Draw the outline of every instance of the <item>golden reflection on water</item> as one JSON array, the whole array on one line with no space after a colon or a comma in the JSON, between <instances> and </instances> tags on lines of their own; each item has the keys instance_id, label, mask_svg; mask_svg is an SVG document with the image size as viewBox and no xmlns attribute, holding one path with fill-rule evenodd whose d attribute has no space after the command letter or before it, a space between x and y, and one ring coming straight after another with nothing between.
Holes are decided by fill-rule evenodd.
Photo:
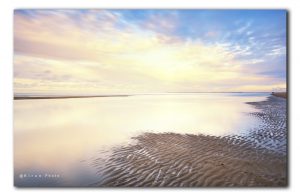
<instances>
[{"instance_id":1,"label":"golden reflection on water","mask_svg":"<svg viewBox=\"0 0 300 196\"><path fill-rule=\"evenodd\" d=\"M170 132L196 134L207 134L220 136L230 134L238 134L257 125L260 121L246 114L257 110L244 102L253 101L261 101L267 96L233 96L226 94L191 94L187 95L146 95L123 97L115 97L68 99L30 100L14 100L14 145L15 171L25 171L34 169L38 171L55 171L64 174L66 180L72 181L71 178L79 178L73 171L86 170L86 174L90 172L92 176L94 171L89 171L88 165L79 166L81 161L94 154L99 150L128 143L131 137L146 131L161 132Z\"/></svg>"}]
</instances>

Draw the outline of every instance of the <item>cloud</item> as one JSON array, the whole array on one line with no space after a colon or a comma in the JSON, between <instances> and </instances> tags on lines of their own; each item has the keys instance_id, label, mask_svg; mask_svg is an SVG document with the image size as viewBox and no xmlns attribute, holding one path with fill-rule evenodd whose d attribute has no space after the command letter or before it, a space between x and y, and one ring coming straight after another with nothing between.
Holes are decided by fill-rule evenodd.
<instances>
[{"instance_id":1,"label":"cloud","mask_svg":"<svg viewBox=\"0 0 300 196\"><path fill-rule=\"evenodd\" d=\"M275 47L268 53L267 54L267 55L274 56L281 56L286 54L286 47L285 47L277 46L279 47Z\"/></svg>"},{"instance_id":2,"label":"cloud","mask_svg":"<svg viewBox=\"0 0 300 196\"><path fill-rule=\"evenodd\" d=\"M240 34L244 33L248 34L249 31L246 31L251 27L252 23L253 22L249 21L242 26L237 29L236 32Z\"/></svg>"},{"instance_id":3,"label":"cloud","mask_svg":"<svg viewBox=\"0 0 300 196\"><path fill-rule=\"evenodd\" d=\"M206 31L207 36L194 39L177 35L181 15L177 12L155 12L148 15L141 21L132 21L124 16L122 12L106 10L34 10L29 12L15 11L14 40L14 47L15 55L14 60L15 92L52 92L61 93L65 92L74 93L78 92L93 93L157 92L176 91L209 91L213 89L221 91L238 90L239 86L244 90L251 86L260 85L262 89L269 89L272 85L270 81L274 79L270 77L261 77L261 73L269 71L277 71L266 65L263 69L258 67L266 61L266 56L280 57L284 54L280 44L276 47L272 46L265 55L257 55L253 51L259 47L265 48L269 46L267 42L259 42L250 22L241 27L236 31L240 33L245 32L247 40L244 44L228 39L236 34L232 32L223 33L228 38L219 42L207 42L206 39L222 37L220 31Z\"/></svg>"},{"instance_id":4,"label":"cloud","mask_svg":"<svg viewBox=\"0 0 300 196\"><path fill-rule=\"evenodd\" d=\"M164 33L169 34L173 32L177 29L178 25L178 15L176 11L171 11L171 12L164 13L166 12L158 13L153 13L148 16L146 20L142 21L141 26L149 30L152 30L156 32Z\"/></svg>"}]
</instances>

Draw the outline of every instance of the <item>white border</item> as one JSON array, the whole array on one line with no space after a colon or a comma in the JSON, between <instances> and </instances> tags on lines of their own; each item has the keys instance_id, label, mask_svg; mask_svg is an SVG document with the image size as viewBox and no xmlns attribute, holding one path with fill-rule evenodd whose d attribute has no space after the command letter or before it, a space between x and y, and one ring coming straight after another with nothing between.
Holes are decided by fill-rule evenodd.
<instances>
[{"instance_id":1,"label":"white border","mask_svg":"<svg viewBox=\"0 0 300 196\"><path fill-rule=\"evenodd\" d=\"M1 0L0 3L0 104L0 189L1 195L33 195L42 194L46 195L57 194L71 194L75 196L87 193L96 195L103 194L144 194L148 195L157 194L170 194L179 195L188 193L196 195L208 193L213 195L222 194L238 195L269 194L273 196L280 195L293 195L300 190L299 185L300 179L296 179L299 173L300 163L299 158L300 140L300 130L297 122L300 118L300 103L299 90L300 68L299 56L300 50L300 1L296 0L48 0ZM290 45L289 49L290 59L290 81L289 85L290 89L290 116L289 142L290 146L289 163L289 188L261 189L203 189L205 188L193 189L18 189L13 187L13 145L12 114L13 110L12 105L12 80L13 32L13 10L20 8L120 8L188 8L211 9L276 9L288 9L290 21L290 31L289 35Z\"/></svg>"}]
</instances>

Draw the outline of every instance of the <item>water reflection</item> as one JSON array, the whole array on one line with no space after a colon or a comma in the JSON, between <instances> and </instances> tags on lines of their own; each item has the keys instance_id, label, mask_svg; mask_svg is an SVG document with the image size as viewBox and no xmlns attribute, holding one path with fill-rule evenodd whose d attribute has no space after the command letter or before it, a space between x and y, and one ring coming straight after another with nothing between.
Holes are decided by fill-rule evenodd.
<instances>
[{"instance_id":1,"label":"water reflection","mask_svg":"<svg viewBox=\"0 0 300 196\"><path fill-rule=\"evenodd\" d=\"M95 174L95 170L87 163L83 161L95 155L98 150L105 150L117 145L122 145L130 142L130 137L134 136L146 131L159 132L168 132L217 135L239 134L261 123L257 119L246 114L256 110L244 102L265 100L267 94L230 94L223 94L191 94L145 95L122 97L88 98L84 99L14 100L14 128L15 184L23 186L84 186L96 182L99 177ZM51 179L38 179L34 178L25 180L19 177L23 173L32 174L59 174L61 178Z\"/></svg>"}]
</instances>

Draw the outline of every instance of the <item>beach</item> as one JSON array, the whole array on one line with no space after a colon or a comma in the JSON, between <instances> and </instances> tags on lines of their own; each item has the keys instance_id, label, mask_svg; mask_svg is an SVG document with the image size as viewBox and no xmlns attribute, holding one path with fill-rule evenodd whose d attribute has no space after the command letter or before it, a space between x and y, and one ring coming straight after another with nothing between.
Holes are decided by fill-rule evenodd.
<instances>
[{"instance_id":1,"label":"beach","mask_svg":"<svg viewBox=\"0 0 300 196\"><path fill-rule=\"evenodd\" d=\"M93 184L93 186L116 187L230 187L262 187L283 186L287 186L287 169L286 136L287 127L286 122L286 100L275 96L270 96L267 100L259 102L249 102L248 104L260 110L249 114L261 119L264 124L250 130L247 134L241 135L215 136L200 134L156 133L144 133L132 139L136 142L129 145L114 148L112 153L105 161L103 166L103 159L95 159L91 165L99 169L100 182Z\"/></svg>"},{"instance_id":2,"label":"beach","mask_svg":"<svg viewBox=\"0 0 300 196\"><path fill-rule=\"evenodd\" d=\"M265 93L191 93L184 94L137 95L104 97L70 97L48 98L33 96L29 98L14 100L14 129L15 186L22 187L92 187L227 187L256 187L287 186L286 170L287 166L286 159L287 132L286 99ZM51 174L59 176L58 178L19 178L25 174L29 176Z\"/></svg>"},{"instance_id":3,"label":"beach","mask_svg":"<svg viewBox=\"0 0 300 196\"><path fill-rule=\"evenodd\" d=\"M287 122L288 90L287 19L288 11L284 9L260 10L158 9L70 9L26 9L20 8L13 11L14 52L13 67L13 108L13 147L14 186L19 187L283 187L288 185L287 172Z\"/></svg>"}]
</instances>

